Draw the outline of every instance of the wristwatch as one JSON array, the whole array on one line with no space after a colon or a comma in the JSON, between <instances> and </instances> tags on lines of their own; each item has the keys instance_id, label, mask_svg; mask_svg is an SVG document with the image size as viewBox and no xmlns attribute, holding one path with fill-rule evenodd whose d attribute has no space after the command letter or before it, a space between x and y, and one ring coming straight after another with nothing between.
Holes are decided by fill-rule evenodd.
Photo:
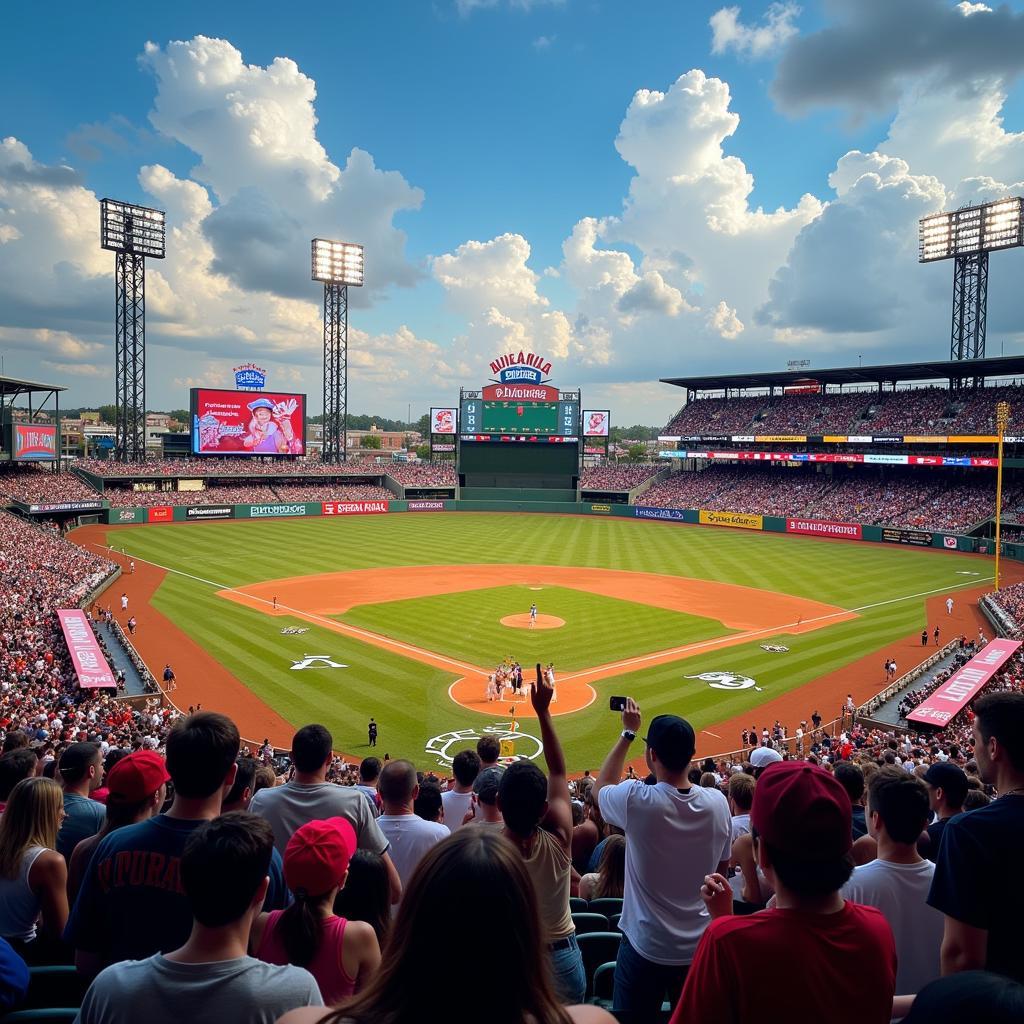
<instances>
[{"instance_id":1,"label":"wristwatch","mask_svg":"<svg viewBox=\"0 0 1024 1024\"><path fill-rule=\"evenodd\" d=\"M624 729L621 734L621 737L631 743L636 739L636 732L626 729Z\"/></svg>"}]
</instances>

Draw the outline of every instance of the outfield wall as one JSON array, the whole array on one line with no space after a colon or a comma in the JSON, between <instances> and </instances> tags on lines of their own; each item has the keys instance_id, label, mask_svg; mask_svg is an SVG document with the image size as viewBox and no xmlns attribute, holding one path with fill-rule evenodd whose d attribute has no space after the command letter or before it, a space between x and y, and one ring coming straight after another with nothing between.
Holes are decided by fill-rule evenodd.
<instances>
[{"instance_id":1,"label":"outfield wall","mask_svg":"<svg viewBox=\"0 0 1024 1024\"><path fill-rule=\"evenodd\" d=\"M935 548L965 552L994 553L991 539L947 533L793 517L766 516L744 513L593 502L426 499L397 500L302 502L271 504L239 504L103 509L100 514L109 525L137 525L173 522L197 522L236 519L274 519L398 513L461 511L589 515L716 526L756 531ZM1007 557L1024 561L1024 545L1007 544L1002 547Z\"/></svg>"}]
</instances>

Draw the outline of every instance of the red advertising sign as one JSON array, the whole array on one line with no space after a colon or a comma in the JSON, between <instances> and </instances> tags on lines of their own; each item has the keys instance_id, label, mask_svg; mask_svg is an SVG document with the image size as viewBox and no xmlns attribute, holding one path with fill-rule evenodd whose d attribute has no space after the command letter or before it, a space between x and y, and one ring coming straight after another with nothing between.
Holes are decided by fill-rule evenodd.
<instances>
[{"instance_id":1,"label":"red advertising sign","mask_svg":"<svg viewBox=\"0 0 1024 1024\"><path fill-rule=\"evenodd\" d=\"M787 518L786 523L786 532L790 533L828 537L834 537L850 539L862 539L862 528L860 524L836 522L813 519Z\"/></svg>"},{"instance_id":2,"label":"red advertising sign","mask_svg":"<svg viewBox=\"0 0 1024 1024\"><path fill-rule=\"evenodd\" d=\"M97 641L85 613L79 609L58 610L58 618L80 686L86 688L116 687L116 679Z\"/></svg>"},{"instance_id":3,"label":"red advertising sign","mask_svg":"<svg viewBox=\"0 0 1024 1024\"><path fill-rule=\"evenodd\" d=\"M13 457L15 461L41 460L45 461L57 459L57 428L53 425L14 423L13 428Z\"/></svg>"},{"instance_id":4,"label":"red advertising sign","mask_svg":"<svg viewBox=\"0 0 1024 1024\"><path fill-rule=\"evenodd\" d=\"M353 501L349 502L339 501L322 502L322 514L326 516L335 515L374 514L388 513L389 505L387 500L379 501Z\"/></svg>"},{"instance_id":5,"label":"red advertising sign","mask_svg":"<svg viewBox=\"0 0 1024 1024\"><path fill-rule=\"evenodd\" d=\"M542 384L497 384L486 386L482 389L482 399L486 401L545 401L558 402L560 394L557 388Z\"/></svg>"},{"instance_id":6,"label":"red advertising sign","mask_svg":"<svg viewBox=\"0 0 1024 1024\"><path fill-rule=\"evenodd\" d=\"M192 446L193 454L222 456L241 455L305 455L305 396L301 394L269 392L246 392L205 389L191 389Z\"/></svg>"},{"instance_id":7,"label":"red advertising sign","mask_svg":"<svg viewBox=\"0 0 1024 1024\"><path fill-rule=\"evenodd\" d=\"M172 521L173 517L173 508L170 506L155 506L147 509L147 521L151 523Z\"/></svg>"},{"instance_id":8,"label":"red advertising sign","mask_svg":"<svg viewBox=\"0 0 1024 1024\"><path fill-rule=\"evenodd\" d=\"M976 655L907 716L907 720L942 728L972 700L1021 646L1021 642L1005 639L995 639Z\"/></svg>"}]
</instances>

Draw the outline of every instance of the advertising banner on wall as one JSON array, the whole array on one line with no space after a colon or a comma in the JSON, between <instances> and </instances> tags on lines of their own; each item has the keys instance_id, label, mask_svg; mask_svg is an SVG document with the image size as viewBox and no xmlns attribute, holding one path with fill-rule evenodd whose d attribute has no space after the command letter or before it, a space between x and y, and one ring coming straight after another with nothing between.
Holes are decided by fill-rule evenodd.
<instances>
[{"instance_id":1,"label":"advertising banner on wall","mask_svg":"<svg viewBox=\"0 0 1024 1024\"><path fill-rule=\"evenodd\" d=\"M13 428L13 460L18 461L48 461L57 459L57 429L55 425L33 424L22 424L14 423Z\"/></svg>"},{"instance_id":2,"label":"advertising banner on wall","mask_svg":"<svg viewBox=\"0 0 1024 1024\"><path fill-rule=\"evenodd\" d=\"M292 504L251 505L248 510L250 518L262 518L285 517L303 516L307 515L307 505L303 503L296 503Z\"/></svg>"},{"instance_id":3,"label":"advertising banner on wall","mask_svg":"<svg viewBox=\"0 0 1024 1024\"><path fill-rule=\"evenodd\" d=\"M168 522L172 521L173 517L173 508L170 506L155 506L147 509L147 519L148 523Z\"/></svg>"},{"instance_id":4,"label":"advertising banner on wall","mask_svg":"<svg viewBox=\"0 0 1024 1024\"><path fill-rule=\"evenodd\" d=\"M813 519L787 518L786 523L786 532L797 534L854 539L862 539L862 528L860 524L837 522Z\"/></svg>"},{"instance_id":5,"label":"advertising banner on wall","mask_svg":"<svg viewBox=\"0 0 1024 1024\"><path fill-rule=\"evenodd\" d=\"M87 512L103 510L104 506L100 499L93 501L73 501L53 503L32 504L28 506L28 511L32 513L71 512Z\"/></svg>"},{"instance_id":6,"label":"advertising banner on wall","mask_svg":"<svg viewBox=\"0 0 1024 1024\"><path fill-rule=\"evenodd\" d=\"M676 521L680 522L685 521L685 515L682 509L641 506L634 506L634 518L644 519L670 521Z\"/></svg>"},{"instance_id":7,"label":"advertising banner on wall","mask_svg":"<svg viewBox=\"0 0 1024 1024\"><path fill-rule=\"evenodd\" d=\"M80 686L86 688L116 687L116 679L103 653L93 632L86 614L80 609L58 610L58 618Z\"/></svg>"},{"instance_id":8,"label":"advertising banner on wall","mask_svg":"<svg viewBox=\"0 0 1024 1024\"><path fill-rule=\"evenodd\" d=\"M108 523L121 523L123 524L144 522L146 509L140 508L119 508L121 509L111 510L108 519Z\"/></svg>"},{"instance_id":9,"label":"advertising banner on wall","mask_svg":"<svg viewBox=\"0 0 1024 1024\"><path fill-rule=\"evenodd\" d=\"M407 504L408 511L412 512L441 511L445 511L445 505L443 500L410 500Z\"/></svg>"},{"instance_id":10,"label":"advertising banner on wall","mask_svg":"<svg viewBox=\"0 0 1024 1024\"><path fill-rule=\"evenodd\" d=\"M932 536L931 532L896 528L882 528L882 542L897 543L918 546L932 546Z\"/></svg>"},{"instance_id":11,"label":"advertising banner on wall","mask_svg":"<svg viewBox=\"0 0 1024 1024\"><path fill-rule=\"evenodd\" d=\"M380 514L389 512L389 503L386 499L379 501L330 501L322 503L322 512L324 516L363 514Z\"/></svg>"},{"instance_id":12,"label":"advertising banner on wall","mask_svg":"<svg viewBox=\"0 0 1024 1024\"><path fill-rule=\"evenodd\" d=\"M192 451L198 455L234 456L247 455L305 455L305 394L266 392L258 393L208 389L191 389Z\"/></svg>"},{"instance_id":13,"label":"advertising banner on wall","mask_svg":"<svg viewBox=\"0 0 1024 1024\"><path fill-rule=\"evenodd\" d=\"M970 702L993 677L998 670L1021 647L1021 642L1007 639L995 639L906 716L908 720L941 728Z\"/></svg>"},{"instance_id":14,"label":"advertising banner on wall","mask_svg":"<svg viewBox=\"0 0 1024 1024\"><path fill-rule=\"evenodd\" d=\"M699 523L707 525L725 526L744 529L763 530L763 516L733 512L726 512L699 510Z\"/></svg>"},{"instance_id":15,"label":"advertising banner on wall","mask_svg":"<svg viewBox=\"0 0 1024 1024\"><path fill-rule=\"evenodd\" d=\"M212 520L229 519L234 517L234 506L191 506L186 508L185 515L186 519L191 520Z\"/></svg>"}]
</instances>

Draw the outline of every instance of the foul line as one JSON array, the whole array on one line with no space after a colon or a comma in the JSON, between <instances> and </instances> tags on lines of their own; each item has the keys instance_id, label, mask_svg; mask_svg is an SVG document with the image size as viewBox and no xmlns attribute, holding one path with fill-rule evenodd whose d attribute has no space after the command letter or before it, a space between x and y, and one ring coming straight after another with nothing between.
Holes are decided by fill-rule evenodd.
<instances>
[{"instance_id":1,"label":"foul line","mask_svg":"<svg viewBox=\"0 0 1024 1024\"><path fill-rule=\"evenodd\" d=\"M971 580L910 595L903 596L762 629L733 634L603 665L560 676L563 682L600 673L603 677L613 671L652 661L682 660L671 656L686 654L725 643L732 647L739 642L797 627L951 591L980 585L994 581L994 577L980 577ZM279 604L276 610L284 610L342 633L386 642L386 644L419 656L416 660L427 661L431 659L477 674L488 675L484 669L440 654L322 616ZM262 603L273 608L273 602L253 596L242 590L157 563L136 555L126 555L122 549L122 556L132 558L161 569L166 572L206 584L217 589L242 596L248 601ZM91 546L105 552L116 551L113 546L87 542ZM591 686L594 695L587 707L597 698Z\"/></svg>"}]
</instances>

